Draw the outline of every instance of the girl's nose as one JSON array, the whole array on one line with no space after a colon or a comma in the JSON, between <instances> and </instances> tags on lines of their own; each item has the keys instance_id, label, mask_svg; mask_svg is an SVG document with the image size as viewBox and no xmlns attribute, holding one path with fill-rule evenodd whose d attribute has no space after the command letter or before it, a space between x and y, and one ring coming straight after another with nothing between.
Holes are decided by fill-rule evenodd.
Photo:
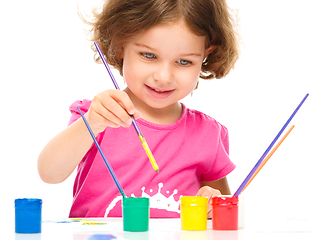
<instances>
[{"instance_id":1,"label":"girl's nose","mask_svg":"<svg viewBox=\"0 0 313 240\"><path fill-rule=\"evenodd\" d=\"M161 63L163 64L159 64L159 65L156 69L155 73L154 74L154 79L157 81L168 82L172 82L174 77L172 66L171 67L169 63Z\"/></svg>"}]
</instances>

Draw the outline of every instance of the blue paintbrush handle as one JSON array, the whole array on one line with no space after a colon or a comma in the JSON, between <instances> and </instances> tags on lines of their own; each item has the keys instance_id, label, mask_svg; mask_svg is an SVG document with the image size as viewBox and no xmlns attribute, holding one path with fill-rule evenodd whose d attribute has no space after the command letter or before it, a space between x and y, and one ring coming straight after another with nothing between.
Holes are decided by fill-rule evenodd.
<instances>
[{"instance_id":1,"label":"blue paintbrush handle","mask_svg":"<svg viewBox=\"0 0 313 240\"><path fill-rule=\"evenodd\" d=\"M127 198L126 197L120 184L115 175L113 170L110 165L108 161L105 157L100 147L100 146L97 141L89 125L81 111L79 107L77 107L82 118L86 126L87 127L89 132L93 139L93 140L97 147L111 175L119 190L123 197L123 198Z\"/></svg>"}]
</instances>

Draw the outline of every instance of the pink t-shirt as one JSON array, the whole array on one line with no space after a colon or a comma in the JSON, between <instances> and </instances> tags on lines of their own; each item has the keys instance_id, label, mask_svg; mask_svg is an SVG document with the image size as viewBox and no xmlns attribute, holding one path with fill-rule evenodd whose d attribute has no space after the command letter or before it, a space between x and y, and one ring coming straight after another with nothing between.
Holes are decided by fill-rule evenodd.
<instances>
[{"instance_id":1,"label":"pink t-shirt","mask_svg":"<svg viewBox=\"0 0 313 240\"><path fill-rule=\"evenodd\" d=\"M133 126L126 128L113 128L107 127L104 132L100 133L97 138L103 152L110 164L127 197L150 197L150 218L163 218L180 217L179 200L181 196L195 196L199 189L201 181L213 181L223 178L236 167L229 159L229 149L228 132L226 128L212 118L198 111L188 109L182 103L183 111L181 116L175 123L167 125L161 125L148 122L143 119L136 120L139 127L148 144L159 167L160 172L156 173L151 164ZM73 192L73 202L69 217L122 217L121 201L122 197L94 143L78 166ZM77 107L78 105L84 114L90 108L91 100L75 101L70 107L71 114L70 125L80 117Z\"/></svg>"}]
</instances>

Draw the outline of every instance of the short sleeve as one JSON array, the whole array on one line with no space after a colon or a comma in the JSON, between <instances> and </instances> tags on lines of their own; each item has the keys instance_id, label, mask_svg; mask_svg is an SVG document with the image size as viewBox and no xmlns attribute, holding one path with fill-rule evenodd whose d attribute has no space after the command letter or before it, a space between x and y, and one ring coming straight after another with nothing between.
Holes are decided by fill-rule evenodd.
<instances>
[{"instance_id":1,"label":"short sleeve","mask_svg":"<svg viewBox=\"0 0 313 240\"><path fill-rule=\"evenodd\" d=\"M203 175L201 181L215 181L220 179L226 176L236 168L235 164L230 160L229 153L229 137L227 128L222 125L220 125L220 130L218 139L216 152L215 159L213 163L212 167L208 173Z\"/></svg>"},{"instance_id":2,"label":"short sleeve","mask_svg":"<svg viewBox=\"0 0 313 240\"><path fill-rule=\"evenodd\" d=\"M77 120L81 117L77 107L79 107L84 115L88 110L90 106L92 101L84 99L85 100L79 101L75 101L74 103L70 105L69 109L71 113L72 114L68 124L68 126L75 122Z\"/></svg>"}]
</instances>

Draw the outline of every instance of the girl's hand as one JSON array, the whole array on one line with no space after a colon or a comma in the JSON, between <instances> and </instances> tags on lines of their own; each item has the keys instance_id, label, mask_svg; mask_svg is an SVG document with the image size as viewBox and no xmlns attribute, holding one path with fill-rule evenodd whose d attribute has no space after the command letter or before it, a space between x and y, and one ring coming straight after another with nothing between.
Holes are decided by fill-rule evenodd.
<instances>
[{"instance_id":1,"label":"girl's hand","mask_svg":"<svg viewBox=\"0 0 313 240\"><path fill-rule=\"evenodd\" d=\"M140 111L136 110L133 104L128 95L124 91L118 90L107 90L95 96L88 111L85 115L85 117L95 135L97 135L104 130L107 126L117 128L121 126L126 127L130 126L132 122L130 115L133 115L135 119L140 118Z\"/></svg>"},{"instance_id":2,"label":"girl's hand","mask_svg":"<svg viewBox=\"0 0 313 240\"><path fill-rule=\"evenodd\" d=\"M196 196L208 197L207 198L209 199L208 204L208 211L207 216L208 218L212 218L212 211L211 200L213 196L216 196L221 195L221 192L217 189L212 188L208 186L204 186L200 188Z\"/></svg>"}]
</instances>

